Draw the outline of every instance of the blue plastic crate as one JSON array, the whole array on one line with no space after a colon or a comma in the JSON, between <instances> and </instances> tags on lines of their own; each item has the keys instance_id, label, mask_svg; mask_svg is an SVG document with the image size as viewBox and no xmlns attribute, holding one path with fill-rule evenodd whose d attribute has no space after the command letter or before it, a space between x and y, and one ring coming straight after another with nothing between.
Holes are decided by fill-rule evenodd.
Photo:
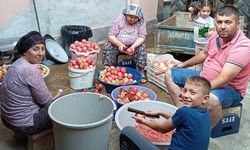
<instances>
[{"instance_id":1,"label":"blue plastic crate","mask_svg":"<svg viewBox=\"0 0 250 150\"><path fill-rule=\"evenodd\" d=\"M119 53L117 57L117 63L116 61L117 66L124 67L129 67L135 69L136 69L136 64L134 60L133 56L127 54L121 53Z\"/></svg>"},{"instance_id":2,"label":"blue plastic crate","mask_svg":"<svg viewBox=\"0 0 250 150\"><path fill-rule=\"evenodd\" d=\"M239 131L240 126L240 122L242 110L242 104L237 105L237 106L224 109L223 110L222 118L221 119L217 124L212 130L211 133L211 137L214 138L231 134L238 133Z\"/></svg>"},{"instance_id":3,"label":"blue plastic crate","mask_svg":"<svg viewBox=\"0 0 250 150\"><path fill-rule=\"evenodd\" d=\"M129 67L135 69L136 69L136 64L134 60L130 59L125 59L121 60L118 64L118 66L123 67Z\"/></svg>"}]
</instances>

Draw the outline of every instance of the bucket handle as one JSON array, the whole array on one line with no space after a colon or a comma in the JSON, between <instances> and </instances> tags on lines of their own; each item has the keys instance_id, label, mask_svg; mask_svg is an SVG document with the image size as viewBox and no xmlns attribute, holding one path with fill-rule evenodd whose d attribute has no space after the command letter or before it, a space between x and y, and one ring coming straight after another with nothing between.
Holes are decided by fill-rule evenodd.
<instances>
[{"instance_id":1,"label":"bucket handle","mask_svg":"<svg viewBox=\"0 0 250 150\"><path fill-rule=\"evenodd\" d=\"M99 98L101 100L103 100L105 97L106 96L100 95Z\"/></svg>"},{"instance_id":2,"label":"bucket handle","mask_svg":"<svg viewBox=\"0 0 250 150\"><path fill-rule=\"evenodd\" d=\"M102 100L106 97L105 96L101 94L100 93L99 99ZM117 110L116 106L115 108L114 106L113 113L115 114Z\"/></svg>"},{"instance_id":3,"label":"bucket handle","mask_svg":"<svg viewBox=\"0 0 250 150\"><path fill-rule=\"evenodd\" d=\"M73 76L69 71L69 77L76 78L82 77L89 73L89 72L93 72L93 70L90 71L82 74L81 74L77 76Z\"/></svg>"}]
</instances>

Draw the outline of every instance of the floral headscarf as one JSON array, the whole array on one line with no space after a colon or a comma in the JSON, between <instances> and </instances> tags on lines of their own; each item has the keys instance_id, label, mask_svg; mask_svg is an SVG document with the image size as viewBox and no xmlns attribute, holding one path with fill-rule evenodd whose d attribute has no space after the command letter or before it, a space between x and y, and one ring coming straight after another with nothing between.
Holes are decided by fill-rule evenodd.
<instances>
[{"instance_id":1,"label":"floral headscarf","mask_svg":"<svg viewBox=\"0 0 250 150\"><path fill-rule=\"evenodd\" d=\"M134 4L128 4L125 8L124 10L123 8L122 14L127 15L133 15L138 17L139 18L139 22L142 24L144 21L144 15L143 15L144 13L142 7L138 6L140 5Z\"/></svg>"}]
</instances>

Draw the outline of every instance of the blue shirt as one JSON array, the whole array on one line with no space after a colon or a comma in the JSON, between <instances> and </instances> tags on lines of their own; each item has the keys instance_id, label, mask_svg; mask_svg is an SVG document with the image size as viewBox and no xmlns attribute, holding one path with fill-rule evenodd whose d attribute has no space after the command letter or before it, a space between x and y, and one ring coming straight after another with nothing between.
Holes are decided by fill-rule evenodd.
<instances>
[{"instance_id":1,"label":"blue shirt","mask_svg":"<svg viewBox=\"0 0 250 150\"><path fill-rule=\"evenodd\" d=\"M173 134L172 140L170 145L168 149L171 150L207 150L208 148L210 137L210 117L208 112L207 109L198 107L199 108L193 108L184 106L180 108L176 111L176 112L172 117L173 125L174 125L176 129L176 133Z\"/></svg>"}]
</instances>

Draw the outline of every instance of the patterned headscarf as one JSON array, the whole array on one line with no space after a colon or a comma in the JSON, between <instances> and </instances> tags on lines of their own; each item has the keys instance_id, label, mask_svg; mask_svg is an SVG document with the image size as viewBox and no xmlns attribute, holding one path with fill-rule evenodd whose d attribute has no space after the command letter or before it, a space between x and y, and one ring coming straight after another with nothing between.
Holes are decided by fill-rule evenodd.
<instances>
[{"instance_id":1,"label":"patterned headscarf","mask_svg":"<svg viewBox=\"0 0 250 150\"><path fill-rule=\"evenodd\" d=\"M144 15L143 15L144 13L142 7L138 6L140 5L134 4L129 4L124 8L126 9L123 9L122 13L125 15L133 15L138 17L139 18L139 22L142 24L144 21Z\"/></svg>"}]
</instances>

